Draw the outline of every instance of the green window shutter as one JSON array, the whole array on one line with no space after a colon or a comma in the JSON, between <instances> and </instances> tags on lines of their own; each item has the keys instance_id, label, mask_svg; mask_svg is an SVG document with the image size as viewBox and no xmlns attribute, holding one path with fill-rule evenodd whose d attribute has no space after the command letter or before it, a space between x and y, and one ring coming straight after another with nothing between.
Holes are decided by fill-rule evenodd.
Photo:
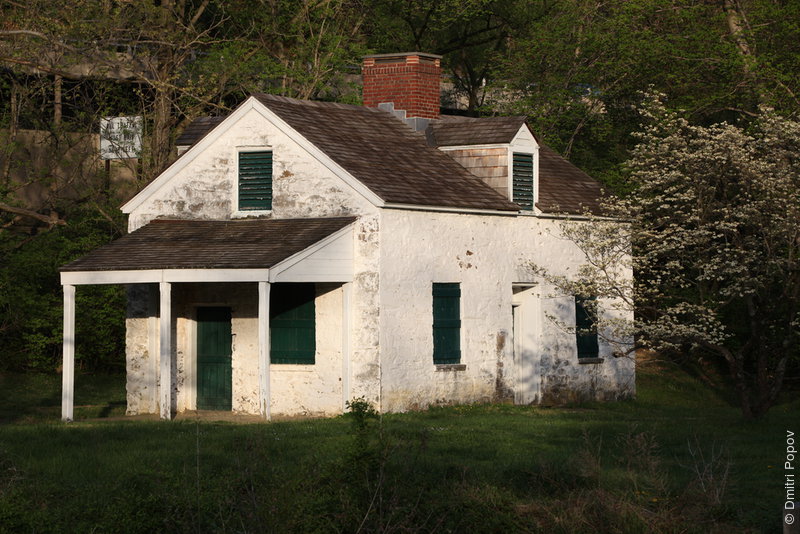
<instances>
[{"instance_id":1,"label":"green window shutter","mask_svg":"<svg viewBox=\"0 0 800 534\"><path fill-rule=\"evenodd\" d=\"M273 285L270 292L270 357L271 363L281 364L315 364L315 301L316 291L313 283L286 283Z\"/></svg>"},{"instance_id":2,"label":"green window shutter","mask_svg":"<svg viewBox=\"0 0 800 534\"><path fill-rule=\"evenodd\" d=\"M528 211L532 211L534 199L533 182L533 155L529 154L513 153L513 201L519 205L521 210Z\"/></svg>"},{"instance_id":3,"label":"green window shutter","mask_svg":"<svg viewBox=\"0 0 800 534\"><path fill-rule=\"evenodd\" d=\"M243 211L250 210L272 210L272 151L261 151L257 152L239 152L238 198L238 209Z\"/></svg>"},{"instance_id":4,"label":"green window shutter","mask_svg":"<svg viewBox=\"0 0 800 534\"><path fill-rule=\"evenodd\" d=\"M575 295L575 316L577 348L578 358L598 358L599 354L597 330L592 311L596 311L596 298Z\"/></svg>"},{"instance_id":5,"label":"green window shutter","mask_svg":"<svg viewBox=\"0 0 800 534\"><path fill-rule=\"evenodd\" d=\"M433 340L434 350L433 358L435 364L460 364L460 330L461 326L460 315L460 285L456 283L433 283Z\"/></svg>"}]
</instances>

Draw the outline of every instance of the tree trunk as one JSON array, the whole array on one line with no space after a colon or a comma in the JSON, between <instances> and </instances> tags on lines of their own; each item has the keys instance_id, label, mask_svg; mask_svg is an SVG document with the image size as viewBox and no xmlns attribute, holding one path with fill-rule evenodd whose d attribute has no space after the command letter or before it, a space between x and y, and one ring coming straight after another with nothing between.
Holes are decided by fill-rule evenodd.
<instances>
[{"instance_id":1,"label":"tree trunk","mask_svg":"<svg viewBox=\"0 0 800 534\"><path fill-rule=\"evenodd\" d=\"M10 172L12 159L17 135L19 119L19 87L16 80L12 80L10 95L10 117L7 144L4 148L5 152L3 162L2 179L3 177L3 189L6 190L10 187Z\"/></svg>"},{"instance_id":2,"label":"tree trunk","mask_svg":"<svg viewBox=\"0 0 800 534\"><path fill-rule=\"evenodd\" d=\"M49 229L57 225L65 225L68 223L59 217L57 212L51 211L50 215L44 215L32 210L16 207L0 202L0 211L3 211L35 219L48 224Z\"/></svg>"},{"instance_id":3,"label":"tree trunk","mask_svg":"<svg viewBox=\"0 0 800 534\"><path fill-rule=\"evenodd\" d=\"M752 74L753 68L753 64L755 56L752 49L745 36L744 17L736 0L723 0L723 7L725 14L729 32L734 41L738 50L744 61L744 70L746 75Z\"/></svg>"},{"instance_id":4,"label":"tree trunk","mask_svg":"<svg viewBox=\"0 0 800 534\"><path fill-rule=\"evenodd\" d=\"M149 181L159 173L167 166L171 149L170 142L170 133L172 118L172 92L164 88L157 88L155 94L153 113L153 128L150 143L150 165L146 172L146 179Z\"/></svg>"},{"instance_id":5,"label":"tree trunk","mask_svg":"<svg viewBox=\"0 0 800 534\"><path fill-rule=\"evenodd\" d=\"M757 78L756 69L756 56L754 46L747 40L746 29L746 18L738 0L723 0L723 9L725 13L729 34L733 40L739 54L742 59L742 67L744 78L753 84L753 89L759 101L764 102L766 99L765 90L761 83Z\"/></svg>"},{"instance_id":6,"label":"tree trunk","mask_svg":"<svg viewBox=\"0 0 800 534\"><path fill-rule=\"evenodd\" d=\"M748 383L743 364L742 354L733 352L725 347L716 345L710 345L709 348L723 356L729 366L731 376L740 399L740 406L744 419L753 420L756 416L754 412L751 387Z\"/></svg>"},{"instance_id":7,"label":"tree trunk","mask_svg":"<svg viewBox=\"0 0 800 534\"><path fill-rule=\"evenodd\" d=\"M56 74L54 78L54 104L53 125L56 127L60 126L62 119L62 91L63 79L61 75Z\"/></svg>"}]
</instances>

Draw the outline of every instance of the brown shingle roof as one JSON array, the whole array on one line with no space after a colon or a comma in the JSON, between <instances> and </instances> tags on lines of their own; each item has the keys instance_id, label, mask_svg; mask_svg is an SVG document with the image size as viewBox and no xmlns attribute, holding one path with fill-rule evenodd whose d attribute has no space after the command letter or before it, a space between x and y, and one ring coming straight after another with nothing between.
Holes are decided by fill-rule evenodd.
<instances>
[{"instance_id":1,"label":"brown shingle roof","mask_svg":"<svg viewBox=\"0 0 800 534\"><path fill-rule=\"evenodd\" d=\"M268 268L330 235L355 221L355 217L296 219L271 219L220 221L174 220L155 220L141 228L62 267L60 271L85 271L169 269L260 268Z\"/></svg>"},{"instance_id":2,"label":"brown shingle roof","mask_svg":"<svg viewBox=\"0 0 800 534\"><path fill-rule=\"evenodd\" d=\"M519 208L441 151L428 146L424 135L414 131L389 113L372 108L334 103L298 100L266 94L255 94L256 98L373 192L388 203L428 206L515 211Z\"/></svg>"},{"instance_id":3,"label":"brown shingle roof","mask_svg":"<svg viewBox=\"0 0 800 534\"><path fill-rule=\"evenodd\" d=\"M174 143L178 146L190 146L196 143L215 127L221 123L226 117L209 117L198 117L191 122L178 137Z\"/></svg>"},{"instance_id":4,"label":"brown shingle roof","mask_svg":"<svg viewBox=\"0 0 800 534\"><path fill-rule=\"evenodd\" d=\"M580 214L586 211L595 214L602 214L600 200L603 195L601 185L583 171L562 157L546 145L540 144L539 155L539 200L536 206L545 213L565 212L575 214Z\"/></svg>"},{"instance_id":5,"label":"brown shingle roof","mask_svg":"<svg viewBox=\"0 0 800 534\"><path fill-rule=\"evenodd\" d=\"M587 211L594 214L601 214L600 199L603 193L600 184L584 172L547 146L540 143L539 176L539 201L536 206L545 213L562 213L581 214ZM441 120L431 122L427 138L437 146L453 146L510 143L525 121L525 117L520 116L504 117L470 118L455 116L443 116Z\"/></svg>"},{"instance_id":6,"label":"brown shingle roof","mask_svg":"<svg viewBox=\"0 0 800 534\"><path fill-rule=\"evenodd\" d=\"M455 116L442 116L441 120L433 121L429 126L428 139L435 146L452 146L494 144L506 144L511 142L525 122L525 117L520 116L473 118Z\"/></svg>"},{"instance_id":7,"label":"brown shingle roof","mask_svg":"<svg viewBox=\"0 0 800 534\"><path fill-rule=\"evenodd\" d=\"M424 146L425 137L412 131L389 113L359 106L298 100L257 93L257 98L379 196L388 202L417 205L478 208L516 211L518 207L490 188L440 151ZM546 213L563 212L579 214L588 211L599 215L602 190L599 183L545 145L541 145L539 172L539 209ZM441 120L432 121L426 134L428 144L434 147L510 143L526 120L523 116L475 118L455 116L442 116ZM225 117L201 117L192 122L179 138L179 144L194 144L222 121Z\"/></svg>"}]
</instances>

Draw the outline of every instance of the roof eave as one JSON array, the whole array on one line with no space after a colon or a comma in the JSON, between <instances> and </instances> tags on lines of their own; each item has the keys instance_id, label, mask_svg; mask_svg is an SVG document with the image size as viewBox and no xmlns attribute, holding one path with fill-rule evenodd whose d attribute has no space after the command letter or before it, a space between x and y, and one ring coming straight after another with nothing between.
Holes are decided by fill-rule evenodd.
<instances>
[{"instance_id":1,"label":"roof eave","mask_svg":"<svg viewBox=\"0 0 800 534\"><path fill-rule=\"evenodd\" d=\"M424 205L401 203L397 203L387 202L383 207L387 209L392 209L416 211L426 211L471 214L492 215L511 216L515 216L519 214L519 207L516 206L502 209L457 207L449 206Z\"/></svg>"}]
</instances>

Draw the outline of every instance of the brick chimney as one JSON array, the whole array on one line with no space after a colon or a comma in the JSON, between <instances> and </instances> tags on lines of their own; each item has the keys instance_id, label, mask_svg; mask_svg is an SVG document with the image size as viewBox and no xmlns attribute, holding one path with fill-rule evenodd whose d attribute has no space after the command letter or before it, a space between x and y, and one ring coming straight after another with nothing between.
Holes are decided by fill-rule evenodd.
<instances>
[{"instance_id":1,"label":"brick chimney","mask_svg":"<svg viewBox=\"0 0 800 534\"><path fill-rule=\"evenodd\" d=\"M363 83L363 102L365 106L376 108L382 104L393 103L394 112L405 111L406 118L438 119L440 112L440 89L441 73L440 64L441 56L427 53L410 52L406 53L382 54L365 56L362 69Z\"/></svg>"}]
</instances>

